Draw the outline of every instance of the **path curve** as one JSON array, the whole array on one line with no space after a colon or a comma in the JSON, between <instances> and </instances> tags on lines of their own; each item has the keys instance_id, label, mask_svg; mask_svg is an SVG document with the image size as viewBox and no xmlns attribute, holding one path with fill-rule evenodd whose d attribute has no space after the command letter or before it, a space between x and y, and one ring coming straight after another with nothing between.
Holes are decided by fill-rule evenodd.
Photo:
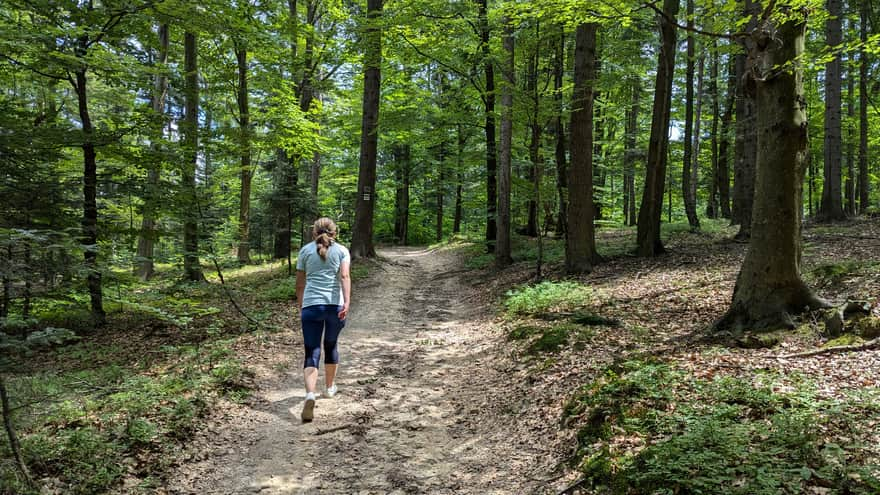
<instances>
[{"instance_id":1,"label":"path curve","mask_svg":"<svg viewBox=\"0 0 880 495\"><path fill-rule=\"evenodd\" d=\"M490 407L484 385L498 380L489 378L493 343L484 334L490 323L483 308L472 304L473 286L462 277L467 273L455 252L396 248L380 251L382 259L369 278L355 286L350 320L340 339L339 393L334 399L318 399L313 423L301 424L299 414L304 393L302 389L300 337L286 337L287 345L276 346L266 359L257 364L257 389L250 403L214 422L197 441L192 460L172 473L167 493L232 494L346 494L427 493L446 494L533 493L521 474L534 464L529 448L497 427L487 412Z\"/></svg>"}]
</instances>

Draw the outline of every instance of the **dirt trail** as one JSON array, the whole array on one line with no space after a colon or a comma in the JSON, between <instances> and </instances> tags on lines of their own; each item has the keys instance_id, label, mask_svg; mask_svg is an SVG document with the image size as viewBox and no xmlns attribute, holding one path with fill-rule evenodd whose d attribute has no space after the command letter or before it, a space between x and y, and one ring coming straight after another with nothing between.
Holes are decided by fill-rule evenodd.
<instances>
[{"instance_id":1,"label":"dirt trail","mask_svg":"<svg viewBox=\"0 0 880 495\"><path fill-rule=\"evenodd\" d=\"M436 493L440 494L533 493L537 482L523 475L534 470L540 442L510 434L495 417L498 393L485 391L486 383L498 383L500 372L491 366L493 340L485 338L485 308L475 307L469 297L474 289L462 277L461 262L452 252L393 249L379 253L386 260L354 290L351 319L340 340L341 365L338 378L339 392L334 399L318 399L314 423L301 424L299 414L304 393L302 387L300 337L285 336L286 343L269 345L265 356L251 364L257 369L257 391L249 404L233 406L193 443L193 459L171 475L168 493L261 494L336 493Z\"/></svg>"}]
</instances>

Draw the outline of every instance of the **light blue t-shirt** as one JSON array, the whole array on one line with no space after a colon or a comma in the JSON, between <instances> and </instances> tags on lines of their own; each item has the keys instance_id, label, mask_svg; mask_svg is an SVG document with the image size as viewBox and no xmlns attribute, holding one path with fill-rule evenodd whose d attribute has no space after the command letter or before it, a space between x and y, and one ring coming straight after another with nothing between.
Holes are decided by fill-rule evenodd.
<instances>
[{"instance_id":1,"label":"light blue t-shirt","mask_svg":"<svg viewBox=\"0 0 880 495\"><path fill-rule=\"evenodd\" d=\"M302 307L317 305L343 305L344 300L341 281L339 276L340 268L343 262L350 262L350 255L348 249L335 241L328 249L325 261L317 252L317 246L314 241L302 247L297 258L296 269L306 273L306 283L303 298Z\"/></svg>"}]
</instances>

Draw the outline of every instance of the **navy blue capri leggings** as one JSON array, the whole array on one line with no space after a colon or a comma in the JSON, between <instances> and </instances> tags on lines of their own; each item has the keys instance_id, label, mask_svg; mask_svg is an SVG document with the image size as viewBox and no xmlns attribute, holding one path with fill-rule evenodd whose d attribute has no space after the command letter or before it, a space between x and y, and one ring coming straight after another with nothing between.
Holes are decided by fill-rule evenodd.
<instances>
[{"instance_id":1,"label":"navy blue capri leggings","mask_svg":"<svg viewBox=\"0 0 880 495\"><path fill-rule=\"evenodd\" d=\"M325 364L337 364L339 360L337 345L338 337L346 322L339 319L338 314L341 309L339 305L313 305L301 309L301 323L304 340L305 356L303 368L313 367L318 369L321 355L321 342L323 334L323 344L325 355Z\"/></svg>"}]
</instances>

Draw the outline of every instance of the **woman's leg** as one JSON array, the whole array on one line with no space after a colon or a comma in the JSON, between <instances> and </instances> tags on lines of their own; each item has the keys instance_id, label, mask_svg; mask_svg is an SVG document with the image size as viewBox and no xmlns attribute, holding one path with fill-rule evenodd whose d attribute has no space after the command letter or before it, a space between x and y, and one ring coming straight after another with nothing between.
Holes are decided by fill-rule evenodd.
<instances>
[{"instance_id":1,"label":"woman's leg","mask_svg":"<svg viewBox=\"0 0 880 495\"><path fill-rule=\"evenodd\" d=\"M318 369L320 360L321 350L321 337L323 332L324 322L320 311L313 307L306 307L301 310L301 322L305 354L303 367L305 388L308 393L314 393L317 388Z\"/></svg>"},{"instance_id":2,"label":"woman's leg","mask_svg":"<svg viewBox=\"0 0 880 495\"><path fill-rule=\"evenodd\" d=\"M324 339L323 339L325 359L325 386L329 388L334 385L336 373L338 368L339 357L337 344L339 335L344 327L346 321L338 319L338 312L339 310L337 306L329 306L325 314L325 320Z\"/></svg>"}]
</instances>

